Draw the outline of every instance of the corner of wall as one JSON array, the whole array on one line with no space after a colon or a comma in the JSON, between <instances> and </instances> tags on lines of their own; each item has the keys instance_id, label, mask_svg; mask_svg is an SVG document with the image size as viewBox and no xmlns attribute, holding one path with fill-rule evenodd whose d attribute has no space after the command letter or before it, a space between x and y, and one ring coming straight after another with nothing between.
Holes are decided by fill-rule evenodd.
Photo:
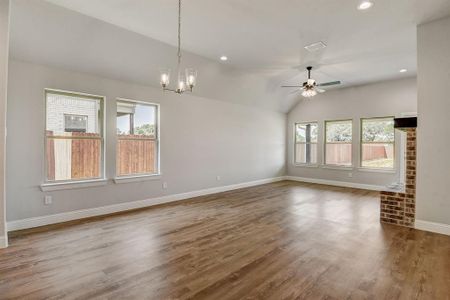
<instances>
[{"instance_id":1,"label":"corner of wall","mask_svg":"<svg viewBox=\"0 0 450 300\"><path fill-rule=\"evenodd\" d=\"M0 236L0 249L3 248L9 247L8 246L8 240L6 236Z\"/></svg>"}]
</instances>

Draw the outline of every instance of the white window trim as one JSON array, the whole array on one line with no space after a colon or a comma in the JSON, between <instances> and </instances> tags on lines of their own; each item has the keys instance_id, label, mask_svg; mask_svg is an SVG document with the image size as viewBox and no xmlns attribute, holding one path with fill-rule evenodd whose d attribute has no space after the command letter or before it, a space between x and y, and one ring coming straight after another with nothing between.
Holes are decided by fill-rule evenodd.
<instances>
[{"instance_id":1,"label":"white window trim","mask_svg":"<svg viewBox=\"0 0 450 300\"><path fill-rule=\"evenodd\" d=\"M320 165L316 163L314 164L306 164L298 163L294 163L293 166L298 167L313 168L318 168L319 166Z\"/></svg>"},{"instance_id":2,"label":"white window trim","mask_svg":"<svg viewBox=\"0 0 450 300\"><path fill-rule=\"evenodd\" d=\"M397 140L395 131L395 127L394 130L394 141L386 144L393 144L394 149L393 150L393 156L394 154L393 161L393 168L384 168L368 167L362 166L363 161L362 157L363 157L362 149L364 144L362 140L363 130L363 125L362 127L363 120L378 119L390 119L390 118L394 119L396 117L392 116L387 116L385 117L368 117L360 118L359 125L359 163L358 170L361 171L365 172L384 173L393 174L391 173L396 173L397 169L396 165L397 163L396 151L397 149Z\"/></svg>"},{"instance_id":3,"label":"white window trim","mask_svg":"<svg viewBox=\"0 0 450 300\"><path fill-rule=\"evenodd\" d=\"M315 168L319 166L318 162L317 162L319 155L318 149L319 147L319 141L315 142L316 143L308 142L310 143L304 142L297 142L296 139L296 133L297 125L306 124L316 124L318 132L320 130L318 121L311 121L307 122L296 122L294 123L293 136L294 145L293 154L293 162L292 164L297 167L306 167ZM316 162L314 163L300 163L296 162L296 145L298 144L315 144L316 146Z\"/></svg>"},{"instance_id":4,"label":"white window trim","mask_svg":"<svg viewBox=\"0 0 450 300\"><path fill-rule=\"evenodd\" d=\"M102 179L83 180L77 181L56 182L54 183L44 183L40 185L41 191L46 192L51 191L66 190L84 188L100 186L104 186L108 183L107 179L102 178Z\"/></svg>"},{"instance_id":5,"label":"white window trim","mask_svg":"<svg viewBox=\"0 0 450 300\"><path fill-rule=\"evenodd\" d=\"M346 170L352 170L354 169L353 156L353 148L354 144L353 142L354 128L353 119L349 118L348 119L326 120L323 121L323 150L322 154L323 160L323 164L320 166L325 169ZM327 130L326 126L327 122L343 122L345 121L349 121L351 122L352 130L352 139L351 143L344 143L346 144L350 144L351 146L352 153L351 158L351 165L328 164L326 163L326 159L327 139ZM334 143L329 143L332 144Z\"/></svg>"},{"instance_id":6,"label":"white window trim","mask_svg":"<svg viewBox=\"0 0 450 300\"><path fill-rule=\"evenodd\" d=\"M45 88L43 93L44 105L44 120L45 120L43 133L44 135L44 175L43 173L44 182L40 186L42 191L47 191L69 189L95 186L98 185L104 185L99 183L103 182L107 183L107 178L105 177L106 171L105 161L106 155L106 137L105 133L106 123L106 105L105 96L98 95L81 92L77 92L50 88ZM88 97L101 99L101 112L102 116L101 139L101 167L100 165L101 176L97 178L91 178L80 180L69 180L47 181L47 136L46 132L47 126L47 92L54 93L63 93Z\"/></svg>"},{"instance_id":7,"label":"white window trim","mask_svg":"<svg viewBox=\"0 0 450 300\"><path fill-rule=\"evenodd\" d=\"M396 173L396 169L388 168L377 168L361 167L357 167L358 171L366 172L379 173L394 174Z\"/></svg>"},{"instance_id":8,"label":"white window trim","mask_svg":"<svg viewBox=\"0 0 450 300\"><path fill-rule=\"evenodd\" d=\"M160 104L158 103L122 98L118 97L120 98L116 98L116 106L115 110L117 115L117 101L131 102L146 105L151 105L156 106L157 110L156 115L156 133L157 155L157 172L152 174L146 174L148 173L141 174L117 175L117 164L115 170L116 177L113 179L116 184L125 183L144 181L151 180L159 180L161 177L161 162L160 147L161 143L160 132ZM117 138L116 140L116 152L117 150ZM116 154L116 160L117 158L117 152ZM117 119L116 117L116 123ZM117 122L116 126L117 127Z\"/></svg>"},{"instance_id":9,"label":"white window trim","mask_svg":"<svg viewBox=\"0 0 450 300\"><path fill-rule=\"evenodd\" d=\"M113 179L116 184L128 183L137 182L147 181L156 180L161 180L162 176L162 174L146 174L146 175L126 176L115 177L114 179Z\"/></svg>"},{"instance_id":10,"label":"white window trim","mask_svg":"<svg viewBox=\"0 0 450 300\"><path fill-rule=\"evenodd\" d=\"M324 164L320 166L322 167L320 168L324 169L337 170L345 171L349 171L354 170L354 167L352 166L340 165Z\"/></svg>"}]
</instances>

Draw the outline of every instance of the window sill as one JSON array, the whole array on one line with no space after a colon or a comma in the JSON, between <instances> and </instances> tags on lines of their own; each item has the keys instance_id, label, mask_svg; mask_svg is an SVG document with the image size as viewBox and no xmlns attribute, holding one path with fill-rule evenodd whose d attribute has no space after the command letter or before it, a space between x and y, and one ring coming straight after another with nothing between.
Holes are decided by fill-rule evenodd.
<instances>
[{"instance_id":1,"label":"window sill","mask_svg":"<svg viewBox=\"0 0 450 300\"><path fill-rule=\"evenodd\" d=\"M75 189L93 187L106 185L107 183L107 179L96 179L92 180L87 180L79 181L65 182L49 183L45 183L40 185L41 191L45 192L52 191L64 190Z\"/></svg>"},{"instance_id":2,"label":"window sill","mask_svg":"<svg viewBox=\"0 0 450 300\"><path fill-rule=\"evenodd\" d=\"M321 168L326 169L336 170L340 170L349 171L354 169L353 166L348 166L332 165L322 165Z\"/></svg>"},{"instance_id":3,"label":"window sill","mask_svg":"<svg viewBox=\"0 0 450 300\"><path fill-rule=\"evenodd\" d=\"M114 182L117 184L125 183L138 182L153 180L160 180L161 178L161 174L153 174L149 175L144 175L132 176L128 176L118 177L114 178Z\"/></svg>"},{"instance_id":4,"label":"window sill","mask_svg":"<svg viewBox=\"0 0 450 300\"><path fill-rule=\"evenodd\" d=\"M317 164L304 164L294 163L293 166L297 167L312 168L317 168L320 166Z\"/></svg>"},{"instance_id":5,"label":"window sill","mask_svg":"<svg viewBox=\"0 0 450 300\"><path fill-rule=\"evenodd\" d=\"M358 171L365 172L382 173L391 174L395 174L396 172L396 170L394 169L382 169L372 168L360 167L359 166Z\"/></svg>"}]
</instances>

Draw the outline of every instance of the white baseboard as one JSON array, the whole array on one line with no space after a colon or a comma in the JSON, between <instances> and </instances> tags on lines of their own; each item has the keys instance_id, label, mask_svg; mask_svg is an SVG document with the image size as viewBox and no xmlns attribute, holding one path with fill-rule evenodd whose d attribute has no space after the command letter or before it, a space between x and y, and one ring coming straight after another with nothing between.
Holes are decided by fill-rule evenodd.
<instances>
[{"instance_id":1,"label":"white baseboard","mask_svg":"<svg viewBox=\"0 0 450 300\"><path fill-rule=\"evenodd\" d=\"M331 180L319 179L313 178L309 178L293 176L285 176L285 180L289 180L302 182L319 184L335 186L361 189L379 191L386 191L388 190L386 186L382 186L366 184L347 182Z\"/></svg>"},{"instance_id":2,"label":"white baseboard","mask_svg":"<svg viewBox=\"0 0 450 300\"><path fill-rule=\"evenodd\" d=\"M419 230L427 231L446 235L450 235L450 225L448 224L438 223L415 219L415 228Z\"/></svg>"},{"instance_id":3,"label":"white baseboard","mask_svg":"<svg viewBox=\"0 0 450 300\"><path fill-rule=\"evenodd\" d=\"M56 214L30 218L19 220L11 221L7 223L7 227L8 231L20 230L52 224L70 221L80 219L108 214L161 204L217 193L222 192L269 183L280 181L285 179L285 176L265 179L242 183L225 186L211 188L189 192L158 197L144 200L121 203L117 204L94 208L79 210Z\"/></svg>"},{"instance_id":4,"label":"white baseboard","mask_svg":"<svg viewBox=\"0 0 450 300\"><path fill-rule=\"evenodd\" d=\"M4 248L8 247L8 242L7 237L3 236L0 236L0 248Z\"/></svg>"}]
</instances>

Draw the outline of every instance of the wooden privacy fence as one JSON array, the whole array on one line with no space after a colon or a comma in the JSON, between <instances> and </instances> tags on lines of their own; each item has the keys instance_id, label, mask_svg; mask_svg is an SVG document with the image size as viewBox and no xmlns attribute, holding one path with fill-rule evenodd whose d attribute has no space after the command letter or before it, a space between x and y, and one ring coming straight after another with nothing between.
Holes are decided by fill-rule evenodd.
<instances>
[{"instance_id":1,"label":"wooden privacy fence","mask_svg":"<svg viewBox=\"0 0 450 300\"><path fill-rule=\"evenodd\" d=\"M363 160L365 161L369 161L379 159L385 159L389 158L389 159L393 158L393 150L394 146L391 144L364 144L362 145L363 149Z\"/></svg>"},{"instance_id":2,"label":"wooden privacy fence","mask_svg":"<svg viewBox=\"0 0 450 300\"><path fill-rule=\"evenodd\" d=\"M100 135L93 133L78 133L80 132L65 133L58 135L54 135L52 131L47 131L47 146L46 150L47 160L47 180L64 180L90 178L101 177L101 139Z\"/></svg>"},{"instance_id":3,"label":"wooden privacy fence","mask_svg":"<svg viewBox=\"0 0 450 300\"><path fill-rule=\"evenodd\" d=\"M341 143L337 143L331 144L331 143L326 145L326 163L329 164L333 164L337 165L348 164L352 162L352 146L351 144Z\"/></svg>"},{"instance_id":4,"label":"wooden privacy fence","mask_svg":"<svg viewBox=\"0 0 450 300\"><path fill-rule=\"evenodd\" d=\"M47 135L46 144L46 165L47 179L50 180L55 180L55 157L54 140L50 137L54 135L52 131L46 131L46 137Z\"/></svg>"},{"instance_id":5,"label":"wooden privacy fence","mask_svg":"<svg viewBox=\"0 0 450 300\"><path fill-rule=\"evenodd\" d=\"M51 131L47 131L47 180L65 180L101 177L101 159L102 143L101 138L98 134L90 133L65 133L56 137ZM151 136L129 135L119 135L117 147L117 175L123 175L149 173L155 173L157 166L156 143L155 138Z\"/></svg>"},{"instance_id":6,"label":"wooden privacy fence","mask_svg":"<svg viewBox=\"0 0 450 300\"><path fill-rule=\"evenodd\" d=\"M102 176L100 171L101 165L101 139L100 135L93 133L83 133L73 132L71 137L83 137L83 139L72 139L71 144L71 179L93 178Z\"/></svg>"},{"instance_id":7,"label":"wooden privacy fence","mask_svg":"<svg viewBox=\"0 0 450 300\"><path fill-rule=\"evenodd\" d=\"M352 161L352 144L337 143L335 144L327 144L326 153L326 159L328 164L336 164L338 165L347 163ZM362 157L363 161L368 161L382 159L393 158L393 145L377 144L362 144Z\"/></svg>"},{"instance_id":8,"label":"wooden privacy fence","mask_svg":"<svg viewBox=\"0 0 450 300\"><path fill-rule=\"evenodd\" d=\"M156 141L153 136L131 135L118 135L117 152L117 174L122 176L123 175L146 173L155 173L157 165L156 146Z\"/></svg>"}]
</instances>

